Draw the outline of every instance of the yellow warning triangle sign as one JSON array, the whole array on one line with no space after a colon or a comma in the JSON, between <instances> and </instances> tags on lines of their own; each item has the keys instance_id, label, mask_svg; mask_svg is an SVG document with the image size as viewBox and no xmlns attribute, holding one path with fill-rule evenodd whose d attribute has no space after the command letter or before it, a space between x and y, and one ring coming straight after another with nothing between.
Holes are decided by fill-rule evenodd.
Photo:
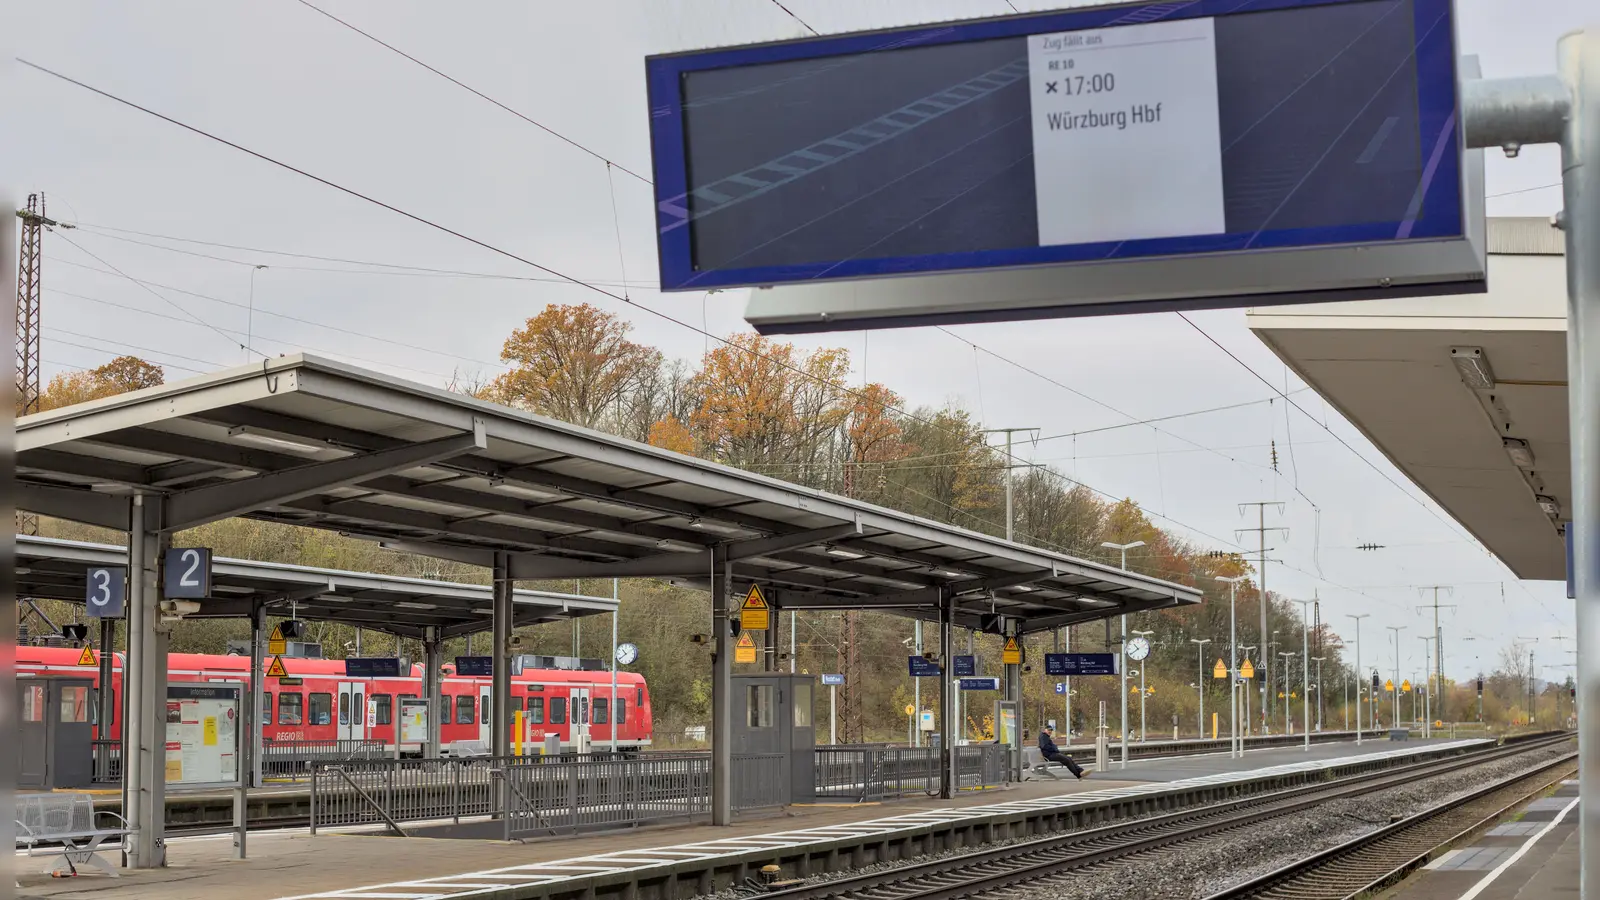
<instances>
[{"instance_id":1,"label":"yellow warning triangle sign","mask_svg":"<svg viewBox=\"0 0 1600 900\"><path fill-rule=\"evenodd\" d=\"M755 646L754 642L749 633L741 633L737 642L737 646L742 647L753 647Z\"/></svg>"},{"instance_id":2,"label":"yellow warning triangle sign","mask_svg":"<svg viewBox=\"0 0 1600 900\"><path fill-rule=\"evenodd\" d=\"M1248 658L1243 661L1240 667L1239 672L1240 677L1246 679L1250 679L1254 678L1255 672L1255 668Z\"/></svg>"},{"instance_id":3,"label":"yellow warning triangle sign","mask_svg":"<svg viewBox=\"0 0 1600 900\"><path fill-rule=\"evenodd\" d=\"M289 676L281 656L274 656L265 674L267 677L280 678Z\"/></svg>"},{"instance_id":4,"label":"yellow warning triangle sign","mask_svg":"<svg viewBox=\"0 0 1600 900\"><path fill-rule=\"evenodd\" d=\"M270 641L281 641L285 640L284 636L280 625L274 627L269 638Z\"/></svg>"},{"instance_id":5,"label":"yellow warning triangle sign","mask_svg":"<svg viewBox=\"0 0 1600 900\"><path fill-rule=\"evenodd\" d=\"M740 615L740 624L742 629L746 631L767 631L770 627L770 607L756 584L752 584L741 606Z\"/></svg>"},{"instance_id":6,"label":"yellow warning triangle sign","mask_svg":"<svg viewBox=\"0 0 1600 900\"><path fill-rule=\"evenodd\" d=\"M1385 690L1390 692L1394 691L1394 684L1392 679L1385 681Z\"/></svg>"},{"instance_id":7,"label":"yellow warning triangle sign","mask_svg":"<svg viewBox=\"0 0 1600 900\"><path fill-rule=\"evenodd\" d=\"M1403 680L1401 688L1402 692L1409 692L1412 686L1408 679Z\"/></svg>"},{"instance_id":8,"label":"yellow warning triangle sign","mask_svg":"<svg viewBox=\"0 0 1600 900\"><path fill-rule=\"evenodd\" d=\"M1227 676L1227 667L1222 659L1218 658L1213 670L1213 675L1214 679L1225 679Z\"/></svg>"},{"instance_id":9,"label":"yellow warning triangle sign","mask_svg":"<svg viewBox=\"0 0 1600 900\"><path fill-rule=\"evenodd\" d=\"M1002 655L1002 665L1016 665L1021 663L1021 650L1020 645L1015 637L1009 637L1004 645Z\"/></svg>"},{"instance_id":10,"label":"yellow warning triangle sign","mask_svg":"<svg viewBox=\"0 0 1600 900\"><path fill-rule=\"evenodd\" d=\"M769 608L768 604L758 585L752 584L743 603L743 608L747 610L756 609L765 609Z\"/></svg>"},{"instance_id":11,"label":"yellow warning triangle sign","mask_svg":"<svg viewBox=\"0 0 1600 900\"><path fill-rule=\"evenodd\" d=\"M91 667L96 665L96 659L93 651L89 646L85 646L82 651L77 661L77 665L82 666Z\"/></svg>"}]
</instances>

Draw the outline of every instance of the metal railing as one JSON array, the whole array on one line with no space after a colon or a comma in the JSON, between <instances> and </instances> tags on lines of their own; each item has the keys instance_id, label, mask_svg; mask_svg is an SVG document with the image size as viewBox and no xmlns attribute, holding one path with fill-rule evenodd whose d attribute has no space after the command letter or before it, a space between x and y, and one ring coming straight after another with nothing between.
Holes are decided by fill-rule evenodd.
<instances>
[{"instance_id":1,"label":"metal railing","mask_svg":"<svg viewBox=\"0 0 1600 900\"><path fill-rule=\"evenodd\" d=\"M735 810L745 810L786 806L790 799L790 781L787 755L780 753L765 754L738 754L734 756L731 776L732 784L732 803Z\"/></svg>"},{"instance_id":2,"label":"metal railing","mask_svg":"<svg viewBox=\"0 0 1600 900\"><path fill-rule=\"evenodd\" d=\"M120 739L98 739L93 741L91 746L92 758L92 784L120 784L122 780L121 754L122 748Z\"/></svg>"},{"instance_id":3,"label":"metal railing","mask_svg":"<svg viewBox=\"0 0 1600 900\"><path fill-rule=\"evenodd\" d=\"M264 778L304 778L310 775L314 764L358 760L376 760L385 758L393 749L381 741L356 739L282 741L264 740L262 746L262 773Z\"/></svg>"},{"instance_id":4,"label":"metal railing","mask_svg":"<svg viewBox=\"0 0 1600 900\"><path fill-rule=\"evenodd\" d=\"M504 795L504 839L511 840L573 832L629 827L662 820L699 818L710 814L711 760L709 755L656 755L631 759L617 758L569 762L518 758L497 760L490 771Z\"/></svg>"},{"instance_id":5,"label":"metal railing","mask_svg":"<svg viewBox=\"0 0 1600 900\"><path fill-rule=\"evenodd\" d=\"M931 747L911 748L900 747L839 746L816 750L816 773L815 794L816 798L868 802L914 795L937 793L940 787L938 751Z\"/></svg>"},{"instance_id":6,"label":"metal railing","mask_svg":"<svg viewBox=\"0 0 1600 900\"><path fill-rule=\"evenodd\" d=\"M462 817L489 815L494 811L494 792L490 771L500 761L489 758L461 759L385 759L310 762L311 786L311 832L324 827L385 824L397 832L399 822L446 820L459 822Z\"/></svg>"}]
</instances>

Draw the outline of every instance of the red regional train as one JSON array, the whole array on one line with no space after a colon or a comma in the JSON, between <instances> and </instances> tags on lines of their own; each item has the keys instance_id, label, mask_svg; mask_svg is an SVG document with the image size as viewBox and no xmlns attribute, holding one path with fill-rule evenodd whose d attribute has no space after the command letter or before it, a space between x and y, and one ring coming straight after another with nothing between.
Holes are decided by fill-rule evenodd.
<instances>
[{"instance_id":1,"label":"red regional train","mask_svg":"<svg viewBox=\"0 0 1600 900\"><path fill-rule=\"evenodd\" d=\"M347 676L343 660L284 657L287 677L266 679L262 723L264 740L274 742L360 740L383 744L393 751L395 711L399 698L415 698L422 693L422 666L413 664L408 678L355 678ZM541 745L548 735L558 735L565 750L581 747L586 737L595 749L609 749L614 728L619 749L638 750L651 744L652 714L648 689L641 674L619 671L614 704L610 671L528 667L512 677L511 710L524 712L524 740ZM441 682L441 742L445 753L458 741L490 742L491 684L489 677L457 676L453 664L444 664ZM170 654L168 665L168 682L249 682L249 657L233 655ZM92 676L99 691L99 667L78 666L81 649L18 646L16 660L17 674ZM112 682L114 719L107 737L120 738L123 654L114 654ZM97 739L101 738L97 695L89 702ZM402 753L420 749L408 743Z\"/></svg>"}]
</instances>

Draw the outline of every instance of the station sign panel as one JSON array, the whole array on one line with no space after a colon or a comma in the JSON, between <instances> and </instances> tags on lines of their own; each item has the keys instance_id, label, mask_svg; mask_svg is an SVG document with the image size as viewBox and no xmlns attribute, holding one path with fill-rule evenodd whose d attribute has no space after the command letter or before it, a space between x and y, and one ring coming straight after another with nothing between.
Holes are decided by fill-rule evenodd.
<instances>
[{"instance_id":1,"label":"station sign panel","mask_svg":"<svg viewBox=\"0 0 1600 900\"><path fill-rule=\"evenodd\" d=\"M212 552L210 548L169 548L165 554L164 565L163 596L169 599L202 599L210 596L211 589L211 576Z\"/></svg>"},{"instance_id":2,"label":"station sign panel","mask_svg":"<svg viewBox=\"0 0 1600 900\"><path fill-rule=\"evenodd\" d=\"M401 676L401 662L399 658L348 658L344 661L346 676L356 678L396 678Z\"/></svg>"},{"instance_id":3,"label":"station sign panel","mask_svg":"<svg viewBox=\"0 0 1600 900\"><path fill-rule=\"evenodd\" d=\"M1480 154L1465 151L1458 117L1455 30L1451 0L1260 0L1246 5L1147 3L1072 9L656 56L646 59L661 286L670 292L756 286L745 318L767 334L907 325L1485 290Z\"/></svg>"},{"instance_id":4,"label":"station sign panel","mask_svg":"<svg viewBox=\"0 0 1600 900\"><path fill-rule=\"evenodd\" d=\"M1054 676L1090 675L1115 675L1119 671L1117 657L1115 653L1045 653L1046 674Z\"/></svg>"},{"instance_id":5,"label":"station sign panel","mask_svg":"<svg viewBox=\"0 0 1600 900\"><path fill-rule=\"evenodd\" d=\"M487 656L459 656L455 658L456 674L465 677L491 677L493 673L493 657Z\"/></svg>"},{"instance_id":6,"label":"station sign panel","mask_svg":"<svg viewBox=\"0 0 1600 900\"><path fill-rule=\"evenodd\" d=\"M191 788L237 786L242 782L239 749L241 742L243 684L169 684L167 688L165 726L165 781L169 785Z\"/></svg>"},{"instance_id":7,"label":"station sign panel","mask_svg":"<svg viewBox=\"0 0 1600 900\"><path fill-rule=\"evenodd\" d=\"M841 686L845 684L845 676L842 674L821 674L821 684L824 686Z\"/></svg>"},{"instance_id":8,"label":"station sign panel","mask_svg":"<svg viewBox=\"0 0 1600 900\"><path fill-rule=\"evenodd\" d=\"M86 609L89 616L101 618L122 618L125 609L126 567L118 566L102 566L88 569L86 573Z\"/></svg>"},{"instance_id":9,"label":"station sign panel","mask_svg":"<svg viewBox=\"0 0 1600 900\"><path fill-rule=\"evenodd\" d=\"M998 691L1000 686L998 677L964 677L959 680L959 689L963 691Z\"/></svg>"},{"instance_id":10,"label":"station sign panel","mask_svg":"<svg viewBox=\"0 0 1600 900\"><path fill-rule=\"evenodd\" d=\"M910 677L938 677L943 673L938 663L920 656L908 656L908 665Z\"/></svg>"},{"instance_id":11,"label":"station sign panel","mask_svg":"<svg viewBox=\"0 0 1600 900\"><path fill-rule=\"evenodd\" d=\"M958 655L953 657L953 674L957 677L970 677L976 675L976 657L972 655Z\"/></svg>"}]
</instances>

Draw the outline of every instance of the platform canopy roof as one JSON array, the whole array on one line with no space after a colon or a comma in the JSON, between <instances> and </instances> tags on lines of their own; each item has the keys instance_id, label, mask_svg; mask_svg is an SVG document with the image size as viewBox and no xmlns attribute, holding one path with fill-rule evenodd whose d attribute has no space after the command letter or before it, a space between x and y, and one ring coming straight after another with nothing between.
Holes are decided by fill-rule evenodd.
<instances>
[{"instance_id":1,"label":"platform canopy roof","mask_svg":"<svg viewBox=\"0 0 1600 900\"><path fill-rule=\"evenodd\" d=\"M489 630L493 616L490 586L216 557L212 564L212 596L203 600L193 618L247 617L256 603L266 604L270 614L312 620L335 621L405 637L422 638L425 628L434 627L441 638ZM95 567L127 565L126 547L19 535L16 546L18 597L85 602L87 570ZM513 620L516 627L561 621L614 611L617 603L613 599L518 589L513 596Z\"/></svg>"},{"instance_id":2,"label":"platform canopy roof","mask_svg":"<svg viewBox=\"0 0 1600 900\"><path fill-rule=\"evenodd\" d=\"M42 514L127 530L133 493L153 497L142 505L149 529L174 531L233 516L335 530L399 549L488 567L503 552L512 578L524 580L653 576L704 587L710 583L714 551L731 564L736 588L755 582L783 608L876 607L931 618L942 596L955 595L958 624L980 628L988 615L1008 616L1030 631L1201 601L1198 590L836 496L336 362L301 354L25 417L17 421L18 506Z\"/></svg>"}]
</instances>

